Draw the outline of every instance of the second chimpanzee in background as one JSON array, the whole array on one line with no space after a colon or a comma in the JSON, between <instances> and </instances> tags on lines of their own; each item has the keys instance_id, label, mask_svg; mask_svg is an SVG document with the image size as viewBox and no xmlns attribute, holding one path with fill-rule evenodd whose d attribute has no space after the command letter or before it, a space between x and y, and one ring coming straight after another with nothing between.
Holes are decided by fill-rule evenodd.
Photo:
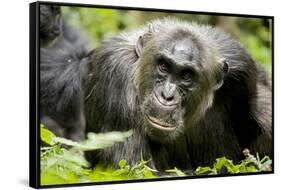
<instances>
[{"instance_id":1,"label":"second chimpanzee in background","mask_svg":"<svg viewBox=\"0 0 281 190\"><path fill-rule=\"evenodd\" d=\"M84 98L84 83L87 76L89 63L91 55L91 50L88 44L88 41L81 32L67 24L61 17L61 11L59 6L51 5L40 5L40 88L40 111L41 121L45 126L53 131L56 135L74 140L80 140L84 138L85 133Z\"/></svg>"},{"instance_id":2,"label":"second chimpanzee in background","mask_svg":"<svg viewBox=\"0 0 281 190\"><path fill-rule=\"evenodd\" d=\"M40 46L42 47L51 46L61 34L62 21L61 16L61 10L59 6L49 5L40 5Z\"/></svg>"}]
</instances>

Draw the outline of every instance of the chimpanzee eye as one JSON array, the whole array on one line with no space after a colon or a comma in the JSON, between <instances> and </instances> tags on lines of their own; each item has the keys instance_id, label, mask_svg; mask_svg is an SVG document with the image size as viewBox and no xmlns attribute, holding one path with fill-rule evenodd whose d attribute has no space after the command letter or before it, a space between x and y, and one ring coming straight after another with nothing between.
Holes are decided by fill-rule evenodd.
<instances>
[{"instance_id":1,"label":"chimpanzee eye","mask_svg":"<svg viewBox=\"0 0 281 190\"><path fill-rule=\"evenodd\" d=\"M55 13L56 13L56 14L60 12L60 7L58 6L51 6L51 10Z\"/></svg>"},{"instance_id":2,"label":"chimpanzee eye","mask_svg":"<svg viewBox=\"0 0 281 190\"><path fill-rule=\"evenodd\" d=\"M160 60L158 64L158 67L160 71L164 73L168 72L168 66L166 62L162 60Z\"/></svg>"},{"instance_id":3,"label":"chimpanzee eye","mask_svg":"<svg viewBox=\"0 0 281 190\"><path fill-rule=\"evenodd\" d=\"M182 75L182 79L186 82L190 82L191 81L194 74L192 70L187 70L183 72Z\"/></svg>"}]
</instances>

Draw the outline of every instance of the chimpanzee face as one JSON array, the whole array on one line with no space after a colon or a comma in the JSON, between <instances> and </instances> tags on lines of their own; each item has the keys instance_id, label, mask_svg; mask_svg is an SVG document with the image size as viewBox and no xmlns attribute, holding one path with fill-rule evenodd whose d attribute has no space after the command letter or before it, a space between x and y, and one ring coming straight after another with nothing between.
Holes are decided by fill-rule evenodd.
<instances>
[{"instance_id":1,"label":"chimpanzee face","mask_svg":"<svg viewBox=\"0 0 281 190\"><path fill-rule=\"evenodd\" d=\"M43 45L47 43L51 43L53 41L60 35L61 31L61 13L60 8L59 6L51 5L40 5L40 38Z\"/></svg>"},{"instance_id":2,"label":"chimpanzee face","mask_svg":"<svg viewBox=\"0 0 281 190\"><path fill-rule=\"evenodd\" d=\"M210 106L213 96L213 92L221 86L221 80L217 80L214 63L207 63L205 50L201 47L200 42L188 33L170 33L170 35L157 37L157 41L151 38L150 41L142 42L143 49L138 51L140 55L139 64L140 64L139 75L140 82L138 87L142 104L142 111L146 126L145 127L148 134L154 138L162 140L172 138L181 133L187 126L193 122L194 116L205 110L202 106ZM208 62L216 61L211 57ZM143 40L148 40L144 38Z\"/></svg>"}]
</instances>

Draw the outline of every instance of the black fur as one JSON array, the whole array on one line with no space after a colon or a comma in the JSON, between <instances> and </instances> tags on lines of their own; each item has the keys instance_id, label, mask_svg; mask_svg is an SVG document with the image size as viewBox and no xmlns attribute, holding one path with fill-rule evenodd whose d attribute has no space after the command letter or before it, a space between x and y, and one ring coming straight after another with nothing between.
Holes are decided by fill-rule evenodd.
<instances>
[{"instance_id":1,"label":"black fur","mask_svg":"<svg viewBox=\"0 0 281 190\"><path fill-rule=\"evenodd\" d=\"M84 92L83 88L84 82L87 76L89 59L86 51L81 46L80 50L78 47L74 46L65 39L60 39L56 46L49 48L41 48L40 53L41 57L40 68L40 103L42 122L45 125L59 136L69 138L75 140L83 140L85 127L84 108L83 104L84 100Z\"/></svg>"},{"instance_id":2,"label":"black fur","mask_svg":"<svg viewBox=\"0 0 281 190\"><path fill-rule=\"evenodd\" d=\"M57 36L55 40L51 38L52 42L45 46L41 46L40 51L40 111L41 121L45 126L53 131L56 135L74 140L80 140L84 138L85 132L84 99L84 84L88 74L89 63L91 59L91 50L87 40L81 32L74 28L68 25L65 21L61 21L58 31L59 36ZM52 25L47 21L51 22L51 18L48 20L41 19L40 28L40 41L45 43L49 38L52 33L52 27L49 27L49 30L44 30L46 35L42 34L41 27L45 25L50 26ZM60 14L60 7L47 5L40 5L40 15L45 13L54 9Z\"/></svg>"},{"instance_id":3,"label":"black fur","mask_svg":"<svg viewBox=\"0 0 281 190\"><path fill-rule=\"evenodd\" d=\"M125 131L133 129L133 135L124 142L94 153L88 151L87 158L94 164L99 161L106 164L115 163L122 159L126 159L130 164L134 164L142 159L151 160L150 165L159 170L163 170L176 167L184 170L212 164L216 158L224 156L235 161L242 159L242 149L249 148L253 154L259 152L261 156L266 154L272 157L272 116L271 87L266 76L242 46L228 35L212 27L190 23L171 20L162 20L153 22L139 30L119 35L102 43L101 47L96 49L91 72L91 79L87 84L85 109L87 126L85 131L90 132ZM186 40L191 42L188 51L194 52L191 56L195 58L200 75L196 86L188 91L183 91L180 98L182 102L171 123L177 123L177 128L173 131L163 131L149 128L145 116L148 109L155 111L150 101L149 91L156 88L155 76L158 71L152 66L156 51L164 47L169 48L182 43ZM158 115L162 114L161 110Z\"/></svg>"}]
</instances>

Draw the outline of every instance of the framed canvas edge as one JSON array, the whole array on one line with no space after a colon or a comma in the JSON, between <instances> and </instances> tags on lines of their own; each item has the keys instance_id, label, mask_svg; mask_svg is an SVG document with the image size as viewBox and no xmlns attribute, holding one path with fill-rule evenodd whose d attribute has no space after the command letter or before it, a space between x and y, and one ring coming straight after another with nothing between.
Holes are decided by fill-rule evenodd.
<instances>
[{"instance_id":1,"label":"framed canvas edge","mask_svg":"<svg viewBox=\"0 0 281 190\"><path fill-rule=\"evenodd\" d=\"M39 188L40 186L40 136L39 125L40 125L38 113L39 113L38 108L39 108L38 103L39 99L38 98L39 87L38 89L39 77L39 52L39 31L38 33L39 27L39 2L29 3L29 13L30 11L29 20L29 36L30 34L29 43L30 52L29 56L30 62L29 69L30 73L29 80L29 185L34 188Z\"/></svg>"}]
</instances>

